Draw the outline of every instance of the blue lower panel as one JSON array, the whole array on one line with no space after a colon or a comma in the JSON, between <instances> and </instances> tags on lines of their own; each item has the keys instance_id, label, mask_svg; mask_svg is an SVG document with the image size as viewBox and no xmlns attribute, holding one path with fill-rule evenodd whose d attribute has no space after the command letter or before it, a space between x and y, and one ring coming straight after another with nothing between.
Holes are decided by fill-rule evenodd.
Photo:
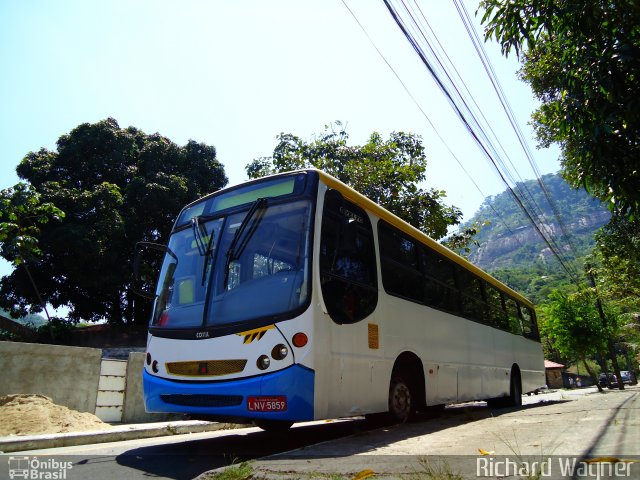
<instances>
[{"instance_id":1,"label":"blue lower panel","mask_svg":"<svg viewBox=\"0 0 640 480\"><path fill-rule=\"evenodd\" d=\"M192 383L176 382L153 376L143 371L143 382L145 406L148 412L167 412L236 417L299 421L314 420L314 372L298 364L280 371L251 378L209 383ZM274 412L255 412L247 410L247 396L287 396L287 410ZM216 406L207 405L214 402ZM197 406L203 404L208 406Z\"/></svg>"}]
</instances>

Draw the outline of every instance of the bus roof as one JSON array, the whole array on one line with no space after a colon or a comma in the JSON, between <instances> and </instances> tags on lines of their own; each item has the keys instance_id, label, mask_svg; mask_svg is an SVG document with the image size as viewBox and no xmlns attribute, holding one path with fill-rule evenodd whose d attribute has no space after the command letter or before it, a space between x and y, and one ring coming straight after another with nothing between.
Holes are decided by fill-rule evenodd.
<instances>
[{"instance_id":1,"label":"bus roof","mask_svg":"<svg viewBox=\"0 0 640 480\"><path fill-rule=\"evenodd\" d=\"M411 225L336 178L318 169L312 168L279 173L252 180L216 191L191 203L187 207L204 200L217 195L223 192L261 181L270 178L312 171L317 173L321 181L331 188L339 191L344 197L370 211L380 218L441 254L453 262L470 271L494 286L510 295L530 308L534 308L533 303L525 297L485 272L481 269Z\"/></svg>"},{"instance_id":2,"label":"bus roof","mask_svg":"<svg viewBox=\"0 0 640 480\"><path fill-rule=\"evenodd\" d=\"M407 234L416 239L467 270L472 272L486 281L520 301L530 308L534 308L532 302L517 292L443 245L437 242L427 235L355 190L334 177L326 173L316 169L305 169L316 171L319 175L321 180L328 186L339 191L344 197L370 211L380 218Z\"/></svg>"}]
</instances>

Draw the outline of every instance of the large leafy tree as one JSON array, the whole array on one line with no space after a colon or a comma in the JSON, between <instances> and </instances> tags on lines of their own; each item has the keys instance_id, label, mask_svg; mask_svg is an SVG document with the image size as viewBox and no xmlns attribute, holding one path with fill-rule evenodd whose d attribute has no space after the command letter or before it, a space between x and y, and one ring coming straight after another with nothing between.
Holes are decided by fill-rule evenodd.
<instances>
[{"instance_id":1,"label":"large leafy tree","mask_svg":"<svg viewBox=\"0 0 640 480\"><path fill-rule=\"evenodd\" d=\"M568 295L559 291L554 291L549 297L549 303L542 308L543 318L541 324L541 333L551 340L554 347L566 358L576 358L580 359L598 387L601 390L594 372L587 361L590 356L600 355L607 350L607 340L612 333L611 326L604 325L599 315L594 302L587 294L583 293Z\"/></svg>"},{"instance_id":2,"label":"large leafy tree","mask_svg":"<svg viewBox=\"0 0 640 480\"><path fill-rule=\"evenodd\" d=\"M427 160L421 138L412 133L394 132L385 141L379 133L373 133L365 145L355 146L347 144L348 134L340 121L327 127L310 142L289 133L282 133L276 137L278 142L271 157L256 158L245 168L250 178L257 178L274 173L312 167L329 173L437 240L446 235L448 226L459 224L462 216L460 209L443 204L444 191L433 189L423 189L418 184L426 179Z\"/></svg>"},{"instance_id":3,"label":"large leafy tree","mask_svg":"<svg viewBox=\"0 0 640 480\"><path fill-rule=\"evenodd\" d=\"M578 2L571 0L483 0L480 5L485 11L486 37L498 39L505 54L515 50L523 62L521 76L531 87L542 104L533 115L533 123L542 146L557 143L561 146L563 175L575 187L582 187L607 203L615 211L637 219L640 215L640 47L640 9L635 0L586 0Z\"/></svg>"},{"instance_id":4,"label":"large leafy tree","mask_svg":"<svg viewBox=\"0 0 640 480\"><path fill-rule=\"evenodd\" d=\"M112 118L93 124L83 124L58 139L56 152L43 149L28 154L17 167L19 177L29 182L43 204L52 204L65 213L64 218L60 217L40 226L33 236L37 239L40 255L31 259L30 268L44 299L55 307L66 306L70 309L69 318L91 320L105 318L113 322L147 322L147 308L136 308L131 288L131 275L135 244L140 240L165 242L176 215L184 205L202 195L223 187L227 182L223 166L217 161L215 147L192 141L181 147L159 134L149 135L133 127L124 129ZM0 282L0 306L17 314L40 310L40 305L23 271L18 269ZM5 259L9 247L3 243L1 252Z\"/></svg>"}]
</instances>

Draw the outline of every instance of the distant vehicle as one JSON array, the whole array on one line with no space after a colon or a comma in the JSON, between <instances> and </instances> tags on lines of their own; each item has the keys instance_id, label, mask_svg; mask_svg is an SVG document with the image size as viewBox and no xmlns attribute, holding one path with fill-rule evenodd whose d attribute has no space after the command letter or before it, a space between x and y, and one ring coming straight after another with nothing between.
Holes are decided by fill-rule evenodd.
<instances>
[{"instance_id":1,"label":"distant vehicle","mask_svg":"<svg viewBox=\"0 0 640 480\"><path fill-rule=\"evenodd\" d=\"M637 379L634 373L629 371L621 371L620 373L623 384L629 385L633 385L637 384Z\"/></svg>"},{"instance_id":2,"label":"distant vehicle","mask_svg":"<svg viewBox=\"0 0 640 480\"><path fill-rule=\"evenodd\" d=\"M615 374L611 373L608 374L608 382L607 379L607 374L605 373L601 373L599 377L599 385L602 387L606 387L613 388L617 387L617 378Z\"/></svg>"}]
</instances>

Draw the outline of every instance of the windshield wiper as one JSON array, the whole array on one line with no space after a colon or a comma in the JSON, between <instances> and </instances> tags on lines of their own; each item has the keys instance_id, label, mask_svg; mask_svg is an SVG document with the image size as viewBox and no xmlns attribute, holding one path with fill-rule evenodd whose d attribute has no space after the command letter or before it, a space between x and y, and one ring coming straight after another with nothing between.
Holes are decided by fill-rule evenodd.
<instances>
[{"instance_id":1,"label":"windshield wiper","mask_svg":"<svg viewBox=\"0 0 640 480\"><path fill-rule=\"evenodd\" d=\"M224 277L223 288L226 290L228 283L231 263L236 260L241 256L249 241L255 232L261 220L268 205L267 198L257 198L254 202L236 231L228 249L226 253L226 261L224 269ZM247 230L249 224L258 211L260 213L251 224L251 227Z\"/></svg>"},{"instance_id":2,"label":"windshield wiper","mask_svg":"<svg viewBox=\"0 0 640 480\"><path fill-rule=\"evenodd\" d=\"M205 219L205 221L208 217L195 216L192 220L192 226L194 234L194 238L199 252L201 256L204 256L201 285L204 285L206 277L206 272L214 247L214 241L215 231L212 231L208 238L206 245L205 244L205 240L207 237L208 233L205 225L200 223L200 220Z\"/></svg>"}]
</instances>

